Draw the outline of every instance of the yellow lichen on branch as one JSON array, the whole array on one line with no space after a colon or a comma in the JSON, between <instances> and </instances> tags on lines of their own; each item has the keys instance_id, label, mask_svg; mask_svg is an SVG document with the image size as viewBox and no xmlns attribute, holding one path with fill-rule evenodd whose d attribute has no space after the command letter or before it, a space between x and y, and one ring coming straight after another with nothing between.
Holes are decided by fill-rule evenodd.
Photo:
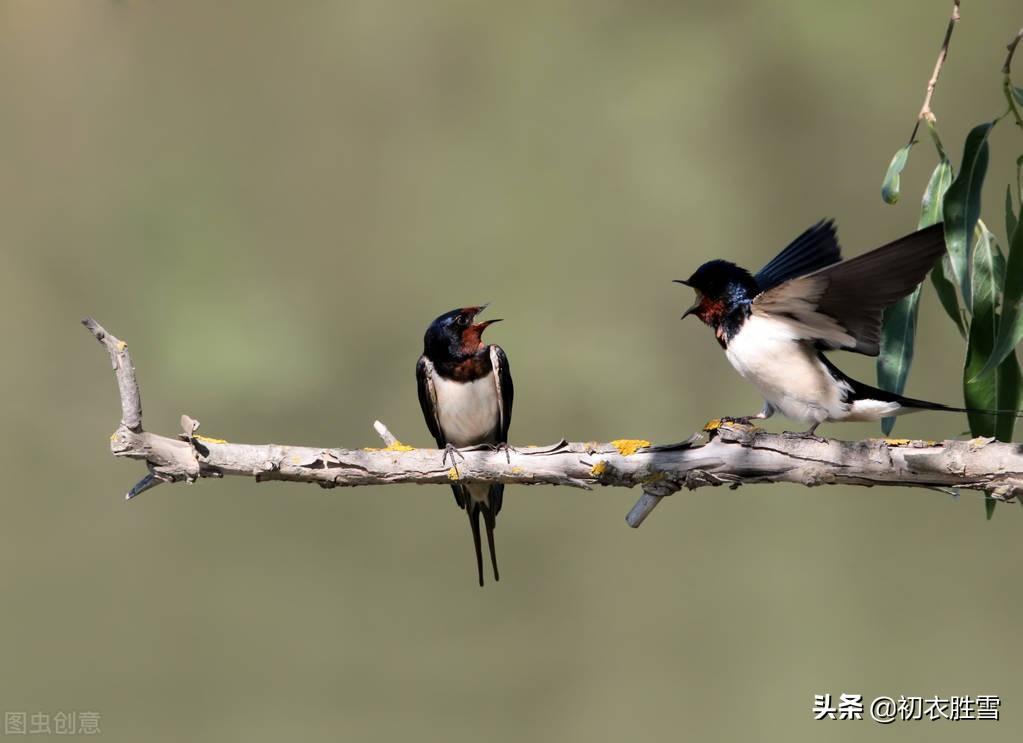
<instances>
[{"instance_id":1,"label":"yellow lichen on branch","mask_svg":"<svg viewBox=\"0 0 1023 743\"><path fill-rule=\"evenodd\" d=\"M640 449L651 446L651 442L647 440L637 439L618 439L610 442L619 452L622 456L630 456Z\"/></svg>"},{"instance_id":2,"label":"yellow lichen on branch","mask_svg":"<svg viewBox=\"0 0 1023 743\"><path fill-rule=\"evenodd\" d=\"M198 441L209 444L226 444L228 443L225 439L213 438L200 435L194 435L193 438Z\"/></svg>"},{"instance_id":3,"label":"yellow lichen on branch","mask_svg":"<svg viewBox=\"0 0 1023 743\"><path fill-rule=\"evenodd\" d=\"M880 440L890 447L920 447L921 444L928 446L938 446L938 441L928 440L923 441L901 438L886 438Z\"/></svg>"},{"instance_id":4,"label":"yellow lichen on branch","mask_svg":"<svg viewBox=\"0 0 1023 743\"><path fill-rule=\"evenodd\" d=\"M364 448L364 451L390 451L403 452L414 451L415 447L407 445L397 439L394 442L383 448L376 448L368 447Z\"/></svg>"}]
</instances>

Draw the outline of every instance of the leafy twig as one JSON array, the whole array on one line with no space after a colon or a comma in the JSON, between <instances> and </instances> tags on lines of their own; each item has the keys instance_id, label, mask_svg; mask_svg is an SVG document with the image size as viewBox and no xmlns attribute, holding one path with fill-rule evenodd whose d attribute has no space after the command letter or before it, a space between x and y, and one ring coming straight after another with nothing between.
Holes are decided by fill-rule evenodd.
<instances>
[{"instance_id":1,"label":"leafy twig","mask_svg":"<svg viewBox=\"0 0 1023 743\"><path fill-rule=\"evenodd\" d=\"M908 147L915 142L921 121L934 122L935 118L931 108L931 102L943 65L947 57L951 38L955 25L960 20L960 0L954 0L952 11L938 57L931 77L928 82L925 97L908 142ZM941 154L944 153L934 128L930 127L931 134Z\"/></svg>"},{"instance_id":2,"label":"leafy twig","mask_svg":"<svg viewBox=\"0 0 1023 743\"><path fill-rule=\"evenodd\" d=\"M1014 55L1017 47L1023 38L1023 27L1016 34L1012 41L1007 46L1008 53L1002 68L1003 78L1003 91L1009 106L1008 112L1012 113L1016 121L1017 126L1023 127L1023 117L1017 104L1017 98L1018 92L1014 87L1011 80L1011 67Z\"/></svg>"}]
</instances>

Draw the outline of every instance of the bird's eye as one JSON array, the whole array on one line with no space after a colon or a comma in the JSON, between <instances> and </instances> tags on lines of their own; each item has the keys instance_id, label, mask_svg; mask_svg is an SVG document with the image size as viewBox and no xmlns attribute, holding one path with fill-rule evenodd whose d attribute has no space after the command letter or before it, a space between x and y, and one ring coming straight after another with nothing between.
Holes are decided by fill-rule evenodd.
<instances>
[{"instance_id":1,"label":"bird's eye","mask_svg":"<svg viewBox=\"0 0 1023 743\"><path fill-rule=\"evenodd\" d=\"M463 315L460 315L457 320L457 324L461 326L467 326L469 321L467 317Z\"/></svg>"}]
</instances>

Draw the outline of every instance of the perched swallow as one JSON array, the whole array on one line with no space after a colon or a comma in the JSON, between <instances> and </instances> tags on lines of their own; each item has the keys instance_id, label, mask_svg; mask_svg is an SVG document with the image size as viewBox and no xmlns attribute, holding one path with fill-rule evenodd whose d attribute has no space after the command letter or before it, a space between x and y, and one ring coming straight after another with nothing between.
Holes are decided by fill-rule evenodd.
<instances>
[{"instance_id":1,"label":"perched swallow","mask_svg":"<svg viewBox=\"0 0 1023 743\"><path fill-rule=\"evenodd\" d=\"M824 350L847 350L871 356L878 356L883 309L913 291L946 250L942 223L928 227L858 257L842 262L834 224L830 219L809 228L755 275L725 260L706 262L686 280L675 280L696 290L697 300L682 316L694 315L712 328L730 363L766 399L762 412L748 418L766 419L776 411L789 418L811 424L806 434L812 436L822 421L869 421L924 410L974 412L966 409L904 397L849 378L824 355Z\"/></svg>"},{"instance_id":2,"label":"perched swallow","mask_svg":"<svg viewBox=\"0 0 1023 743\"><path fill-rule=\"evenodd\" d=\"M482 332L498 319L475 323L475 319L488 305L453 310L435 319L426 331L423 351L416 368L419 400L426 423L438 446L454 459L454 448L485 444L506 449L514 393L508 360L503 350L497 345L485 345L482 340ZM467 512L473 536L480 587L484 585L482 551L479 519L483 516L495 580L499 580L493 533L497 516L502 506L504 484L451 484L456 503Z\"/></svg>"}]
</instances>

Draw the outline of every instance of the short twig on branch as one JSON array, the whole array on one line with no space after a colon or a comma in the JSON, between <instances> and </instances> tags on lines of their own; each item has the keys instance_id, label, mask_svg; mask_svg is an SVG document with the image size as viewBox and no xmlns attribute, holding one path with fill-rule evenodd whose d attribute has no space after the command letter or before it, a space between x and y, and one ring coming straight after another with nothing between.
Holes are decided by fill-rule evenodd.
<instances>
[{"instance_id":1,"label":"short twig on branch","mask_svg":"<svg viewBox=\"0 0 1023 743\"><path fill-rule=\"evenodd\" d=\"M240 444L198 435L199 422L183 414L182 432L171 438L143 431L138 387L127 345L90 318L82 322L107 349L113 359L122 405L122 422L110 439L113 455L145 461L150 472L126 494L129 499L163 482L193 482L200 477L249 476L260 482L273 480L314 483L324 487L397 484L448 484L452 481L561 485L587 489L597 486L641 487L644 493L627 517L628 523L637 527L662 498L683 489L723 485L733 488L752 483L794 483L809 486L832 484L906 486L936 489L961 488L978 490L1003 501L1023 495L1023 453L1020 446L983 439L943 442L871 439L862 441L816 440L795 435L773 434L742 424L722 424L712 427L708 444L696 445L697 436L676 444L656 446L641 440L619 440L606 443L558 442L549 446L520 447L495 453L489 447L465 448L457 470L444 464L441 450L413 448L400 442L380 421L373 423L385 448L325 448L268 444Z\"/></svg>"},{"instance_id":2,"label":"short twig on branch","mask_svg":"<svg viewBox=\"0 0 1023 743\"><path fill-rule=\"evenodd\" d=\"M931 76L927 84L924 100L911 133L908 144L911 145L915 142L921 121L927 121L930 125L936 120L931 108L931 104L941 71L948 54L951 37L956 24L960 19L960 0L954 0L951 14L940 50ZM940 142L936 139L936 143L941 150ZM932 127L932 135L936 136Z\"/></svg>"},{"instance_id":3,"label":"short twig on branch","mask_svg":"<svg viewBox=\"0 0 1023 743\"><path fill-rule=\"evenodd\" d=\"M1023 38L1023 28L1021 28L1007 46L1007 55L1002 68L1003 78L1003 91L1008 103L1008 111L1012 113L1017 125L1023 128L1023 115L1016 100L1016 91L1011 78L1011 71L1014 55L1018 46Z\"/></svg>"}]
</instances>

